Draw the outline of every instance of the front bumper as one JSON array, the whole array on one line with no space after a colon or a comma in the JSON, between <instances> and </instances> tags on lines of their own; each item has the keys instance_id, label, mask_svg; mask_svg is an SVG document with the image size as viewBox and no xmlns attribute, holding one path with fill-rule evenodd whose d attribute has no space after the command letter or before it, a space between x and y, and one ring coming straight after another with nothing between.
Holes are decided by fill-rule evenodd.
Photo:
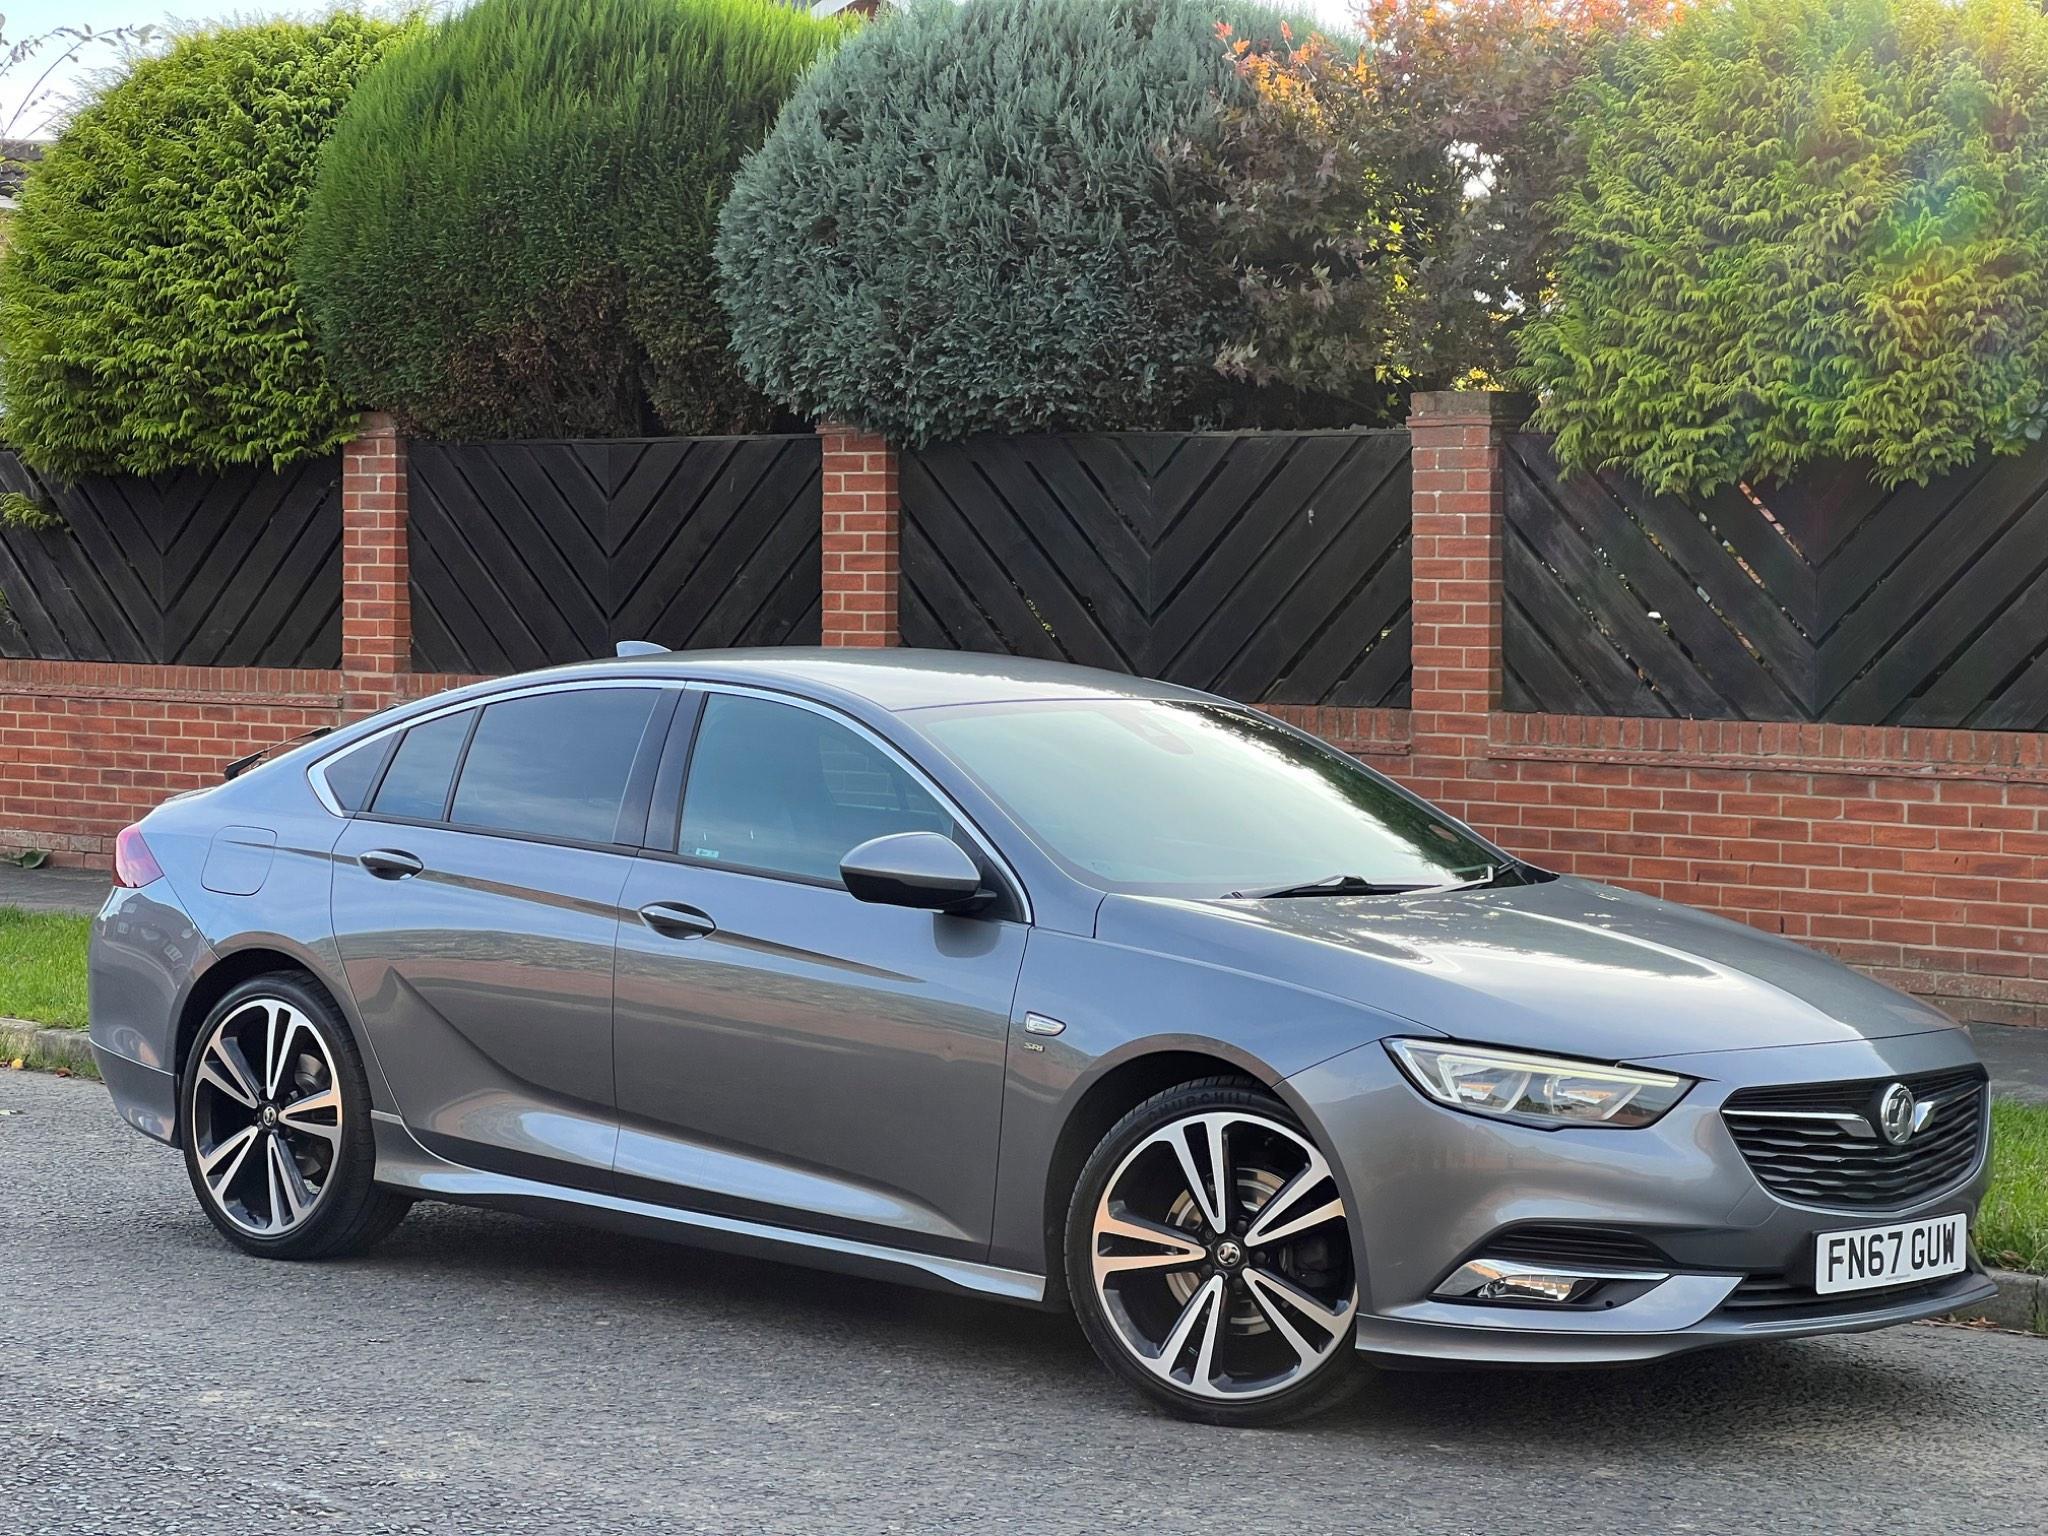
<instances>
[{"instance_id":1,"label":"front bumper","mask_svg":"<svg viewBox=\"0 0 2048 1536\"><path fill-rule=\"evenodd\" d=\"M1979 1267L1936 1281L1760 1308L1742 1306L1737 1290L1749 1276L1811 1276L1815 1234L1975 1210L1987 1178L1983 1146L1965 1179L1913 1204L1885 1210L1807 1208L1775 1197L1754 1176L1719 1114L1726 1097L1742 1087L1913 1075L1976 1062L1965 1032L1946 1029L1888 1039L1668 1057L1655 1064L1700 1079L1689 1095L1654 1126L1636 1130L1581 1128L1545 1131L1453 1111L1423 1099L1375 1043L1300 1072L1288 1081L1331 1149L1353 1222L1360 1296L1357 1348L1380 1357L1506 1364L1587 1364L1647 1360L1716 1343L1870 1329L1942 1313L1980 1301L1996 1289ZM1546 1306L1449 1300L1433 1294L1445 1277L1508 1229L1577 1227L1636 1234L1667 1257L1670 1278L1609 1304Z\"/></svg>"}]
</instances>

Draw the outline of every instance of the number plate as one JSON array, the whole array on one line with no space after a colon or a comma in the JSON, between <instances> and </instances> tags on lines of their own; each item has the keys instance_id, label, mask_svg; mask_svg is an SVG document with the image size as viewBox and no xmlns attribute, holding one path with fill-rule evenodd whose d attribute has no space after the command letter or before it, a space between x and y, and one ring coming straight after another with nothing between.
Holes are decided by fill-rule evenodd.
<instances>
[{"instance_id":1,"label":"number plate","mask_svg":"<svg viewBox=\"0 0 2048 1536\"><path fill-rule=\"evenodd\" d=\"M1819 1234L1816 1239L1815 1291L1828 1294L1890 1286L1962 1272L1967 1266L1967 1217L1958 1214L1904 1224Z\"/></svg>"}]
</instances>

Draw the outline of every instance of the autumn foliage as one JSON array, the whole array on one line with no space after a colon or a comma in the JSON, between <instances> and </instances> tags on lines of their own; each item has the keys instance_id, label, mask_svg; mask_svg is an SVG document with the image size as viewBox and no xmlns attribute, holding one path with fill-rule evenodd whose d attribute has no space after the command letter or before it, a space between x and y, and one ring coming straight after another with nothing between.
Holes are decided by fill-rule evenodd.
<instances>
[{"instance_id":1,"label":"autumn foliage","mask_svg":"<svg viewBox=\"0 0 2048 1536\"><path fill-rule=\"evenodd\" d=\"M1547 291L1557 243L1543 209L1562 184L1575 147L1567 98L1618 38L1668 22L1676 5L1630 0L1361 0L1356 19L1363 42L1291 34L1278 47L1225 36L1253 99L1229 112L1222 141L1203 170L1215 180L1216 240L1231 264L1246 308L1246 326L1219 359L1226 371L1297 396L1306 417L1371 419L1388 413L1409 388L1504 379L1515 364L1512 334Z\"/></svg>"}]
</instances>

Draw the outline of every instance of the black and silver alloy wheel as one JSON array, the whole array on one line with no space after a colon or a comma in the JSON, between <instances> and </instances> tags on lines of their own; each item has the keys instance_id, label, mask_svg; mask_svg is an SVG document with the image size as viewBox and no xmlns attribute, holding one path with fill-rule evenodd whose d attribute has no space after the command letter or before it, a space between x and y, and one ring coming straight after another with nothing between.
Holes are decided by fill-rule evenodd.
<instances>
[{"instance_id":1,"label":"black and silver alloy wheel","mask_svg":"<svg viewBox=\"0 0 2048 1536\"><path fill-rule=\"evenodd\" d=\"M250 1252L280 1258L320 1257L364 1249L387 1233L410 1207L408 1197L376 1186L367 1082L353 1041L328 998L299 974L280 973L247 981L224 996L200 1027L184 1072L180 1126L188 1173L205 1212L223 1234Z\"/></svg>"},{"instance_id":2,"label":"black and silver alloy wheel","mask_svg":"<svg viewBox=\"0 0 2048 1536\"><path fill-rule=\"evenodd\" d=\"M306 1015L283 998L253 995L215 1023L201 1046L193 1104L193 1139L204 1193L227 1220L252 1235L278 1238L311 1218L324 1194L342 1138L343 1111L333 1058Z\"/></svg>"},{"instance_id":3,"label":"black and silver alloy wheel","mask_svg":"<svg viewBox=\"0 0 2048 1536\"><path fill-rule=\"evenodd\" d=\"M1085 1327L1108 1363L1179 1413L1221 1423L1275 1422L1317 1410L1348 1389L1355 1370L1350 1346L1358 1292L1343 1200L1327 1160L1279 1102L1240 1083L1191 1084L1148 1101L1105 1137L1081 1182L1069 1230L1069 1280Z\"/></svg>"}]
</instances>

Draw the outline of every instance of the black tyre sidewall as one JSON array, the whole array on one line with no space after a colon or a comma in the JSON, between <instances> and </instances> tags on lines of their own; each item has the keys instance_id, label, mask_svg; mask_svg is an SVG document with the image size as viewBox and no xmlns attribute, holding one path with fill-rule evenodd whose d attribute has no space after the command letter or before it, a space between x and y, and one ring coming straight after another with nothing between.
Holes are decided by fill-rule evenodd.
<instances>
[{"instance_id":1,"label":"black tyre sidewall","mask_svg":"<svg viewBox=\"0 0 2048 1536\"><path fill-rule=\"evenodd\" d=\"M1132 1360L1113 1322L1106 1315L1094 1288L1092 1258L1094 1213L1110 1178L1133 1146L1165 1125L1193 1114L1218 1110L1239 1110L1266 1116L1314 1141L1296 1115L1275 1096L1246 1079L1220 1078L1188 1083L1161 1092L1136 1107L1106 1133L1085 1163L1066 1216L1064 1251L1067 1286L1077 1318L1096 1353L1114 1373L1174 1415L1210 1424L1235 1427L1269 1426L1294 1421L1325 1410L1351 1394L1363 1380L1363 1364L1357 1359L1350 1330L1328 1360L1306 1379L1283 1392L1241 1404L1222 1403L1173 1389Z\"/></svg>"},{"instance_id":2,"label":"black tyre sidewall","mask_svg":"<svg viewBox=\"0 0 2048 1536\"><path fill-rule=\"evenodd\" d=\"M323 991L295 973L280 973L257 976L237 985L218 1002L195 1033L181 1072L179 1095L179 1142L195 1197L216 1228L234 1244L253 1255L283 1259L321 1257L335 1246L335 1238L359 1226L367 1203L386 1193L376 1189L374 1135L367 1079L353 1038ZM243 1231L225 1216L206 1193L198 1164L195 1109L199 1056L221 1019L257 998L273 998L290 1004L307 1018L331 1054L342 1099L342 1134L318 1209L301 1227L276 1238Z\"/></svg>"}]
</instances>

